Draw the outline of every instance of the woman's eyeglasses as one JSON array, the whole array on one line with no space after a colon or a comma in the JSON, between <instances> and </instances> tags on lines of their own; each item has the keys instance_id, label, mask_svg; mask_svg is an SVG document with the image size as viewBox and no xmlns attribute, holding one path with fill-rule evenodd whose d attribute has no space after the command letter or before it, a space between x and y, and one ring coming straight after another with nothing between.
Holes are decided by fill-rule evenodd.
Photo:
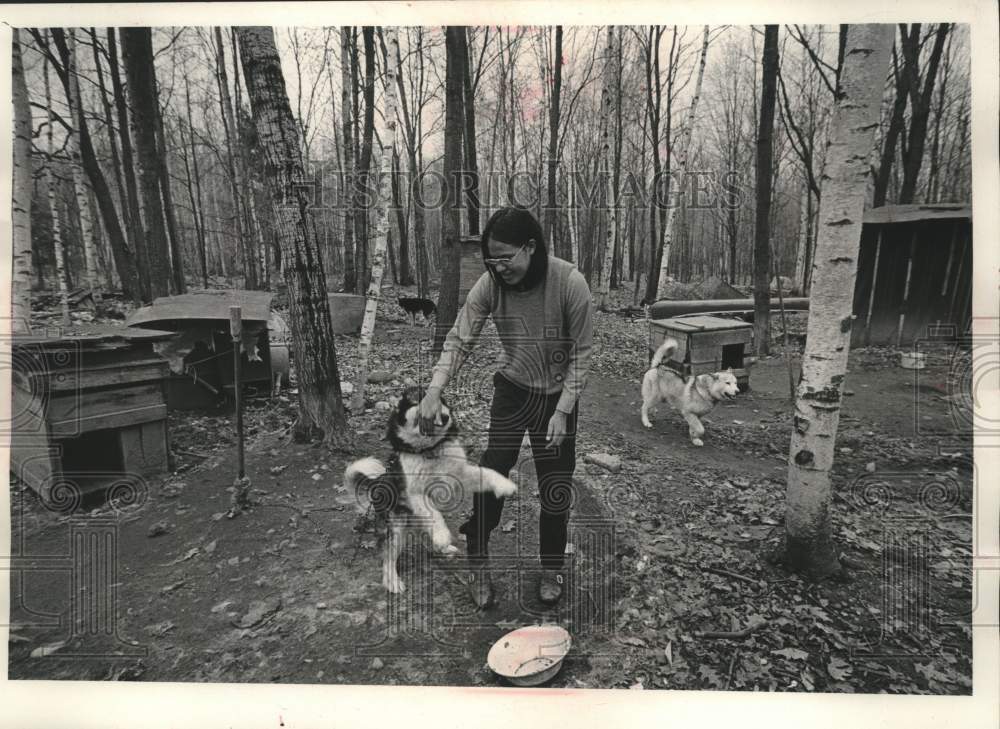
<instances>
[{"instance_id":1,"label":"woman's eyeglasses","mask_svg":"<svg viewBox=\"0 0 1000 729\"><path fill-rule=\"evenodd\" d=\"M505 269L510 267L513 262L524 248L525 246L523 245L518 248L516 252L508 256L493 258L484 258L484 263L489 266L495 269L501 267Z\"/></svg>"}]
</instances>

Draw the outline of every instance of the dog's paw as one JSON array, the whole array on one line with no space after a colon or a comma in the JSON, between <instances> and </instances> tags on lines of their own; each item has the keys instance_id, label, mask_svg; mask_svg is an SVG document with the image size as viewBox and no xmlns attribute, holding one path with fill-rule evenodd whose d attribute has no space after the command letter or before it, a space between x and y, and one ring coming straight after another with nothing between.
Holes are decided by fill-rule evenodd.
<instances>
[{"instance_id":1,"label":"dog's paw","mask_svg":"<svg viewBox=\"0 0 1000 729\"><path fill-rule=\"evenodd\" d=\"M436 551L446 554L449 548L453 548L452 541L452 535L447 529L443 529L432 532L432 543Z\"/></svg>"},{"instance_id":2,"label":"dog's paw","mask_svg":"<svg viewBox=\"0 0 1000 729\"><path fill-rule=\"evenodd\" d=\"M643 424L647 429L651 429L653 428L653 424L649 421L644 419Z\"/></svg>"},{"instance_id":3,"label":"dog's paw","mask_svg":"<svg viewBox=\"0 0 1000 729\"><path fill-rule=\"evenodd\" d=\"M517 492L517 485L508 479L501 477L494 486L494 492L497 497L506 497L511 496Z\"/></svg>"},{"instance_id":4,"label":"dog's paw","mask_svg":"<svg viewBox=\"0 0 1000 729\"><path fill-rule=\"evenodd\" d=\"M454 556L459 553L459 549L453 544L449 544L442 549L437 550L442 556L450 558Z\"/></svg>"},{"instance_id":5,"label":"dog's paw","mask_svg":"<svg viewBox=\"0 0 1000 729\"><path fill-rule=\"evenodd\" d=\"M693 440L692 438L692 444L699 447L704 446L704 443L702 439L698 438L694 438Z\"/></svg>"},{"instance_id":6,"label":"dog's paw","mask_svg":"<svg viewBox=\"0 0 1000 729\"><path fill-rule=\"evenodd\" d=\"M404 593L406 588L404 582L397 576L393 577L383 577L383 586L389 593L396 594L400 594Z\"/></svg>"}]
</instances>

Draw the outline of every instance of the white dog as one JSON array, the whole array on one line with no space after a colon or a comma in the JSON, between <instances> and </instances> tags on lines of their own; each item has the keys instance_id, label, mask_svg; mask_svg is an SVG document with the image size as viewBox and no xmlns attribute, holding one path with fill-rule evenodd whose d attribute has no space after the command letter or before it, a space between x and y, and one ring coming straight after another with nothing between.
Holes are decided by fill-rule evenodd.
<instances>
[{"instance_id":1,"label":"white dog","mask_svg":"<svg viewBox=\"0 0 1000 729\"><path fill-rule=\"evenodd\" d=\"M369 502L386 529L383 538L383 585L390 593L402 593L406 587L397 574L397 561L403 547L403 538L406 528L415 528L429 532L435 552L449 556L459 551L452 543L452 535L441 513L433 502L435 496L451 502L469 493L491 491L499 498L516 493L516 484L495 471L469 463L459 438L457 426L447 405L442 403L441 422L429 435L420 432L419 404L423 396L421 388L406 389L389 421L387 436L394 450L388 466L371 457L355 461L345 470L345 485L360 495L359 504L366 508Z\"/></svg>"},{"instance_id":2,"label":"white dog","mask_svg":"<svg viewBox=\"0 0 1000 729\"><path fill-rule=\"evenodd\" d=\"M699 417L709 414L719 400L735 398L739 391L737 378L730 368L725 371L689 377L686 381L678 374L660 363L678 347L678 342L668 336L655 353L649 368L643 377L641 417L643 425L648 428L653 428L649 418L650 409L665 400L684 417L688 424L691 442L696 446L703 446L704 427Z\"/></svg>"}]
</instances>

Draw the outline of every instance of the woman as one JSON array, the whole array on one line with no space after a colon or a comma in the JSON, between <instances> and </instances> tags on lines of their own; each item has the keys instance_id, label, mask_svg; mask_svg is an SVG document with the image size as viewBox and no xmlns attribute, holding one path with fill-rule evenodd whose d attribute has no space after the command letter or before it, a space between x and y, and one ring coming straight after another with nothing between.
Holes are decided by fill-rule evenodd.
<instances>
[{"instance_id":1,"label":"woman","mask_svg":"<svg viewBox=\"0 0 1000 729\"><path fill-rule=\"evenodd\" d=\"M482 235L482 253L486 271L475 284L446 339L419 411L425 428L438 419L441 393L471 351L487 317L493 317L504 352L495 376L487 447L479 463L507 476L516 462L525 430L529 433L540 493L539 550L542 571L539 583L539 599L546 604L558 603L564 586L562 572L575 460L577 401L587 379L592 339L591 293L584 277L572 264L548 255L540 223L524 208L501 208L488 220ZM473 515L459 530L466 535L470 564L469 591L478 608L488 607L493 601L493 587L485 567L490 534L500 521L504 500L489 493L476 493L473 498Z\"/></svg>"}]
</instances>

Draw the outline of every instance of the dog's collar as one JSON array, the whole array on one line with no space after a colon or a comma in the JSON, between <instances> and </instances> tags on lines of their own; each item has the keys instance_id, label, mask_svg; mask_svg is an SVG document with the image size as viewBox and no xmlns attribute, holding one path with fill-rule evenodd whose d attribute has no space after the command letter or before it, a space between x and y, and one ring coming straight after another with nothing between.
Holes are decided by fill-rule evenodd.
<instances>
[{"instance_id":1,"label":"dog's collar","mask_svg":"<svg viewBox=\"0 0 1000 729\"><path fill-rule=\"evenodd\" d=\"M431 458L435 458L440 455L439 451L445 443L447 439L447 437L432 446L420 449L402 444L400 444L397 451L410 454L421 455Z\"/></svg>"}]
</instances>

